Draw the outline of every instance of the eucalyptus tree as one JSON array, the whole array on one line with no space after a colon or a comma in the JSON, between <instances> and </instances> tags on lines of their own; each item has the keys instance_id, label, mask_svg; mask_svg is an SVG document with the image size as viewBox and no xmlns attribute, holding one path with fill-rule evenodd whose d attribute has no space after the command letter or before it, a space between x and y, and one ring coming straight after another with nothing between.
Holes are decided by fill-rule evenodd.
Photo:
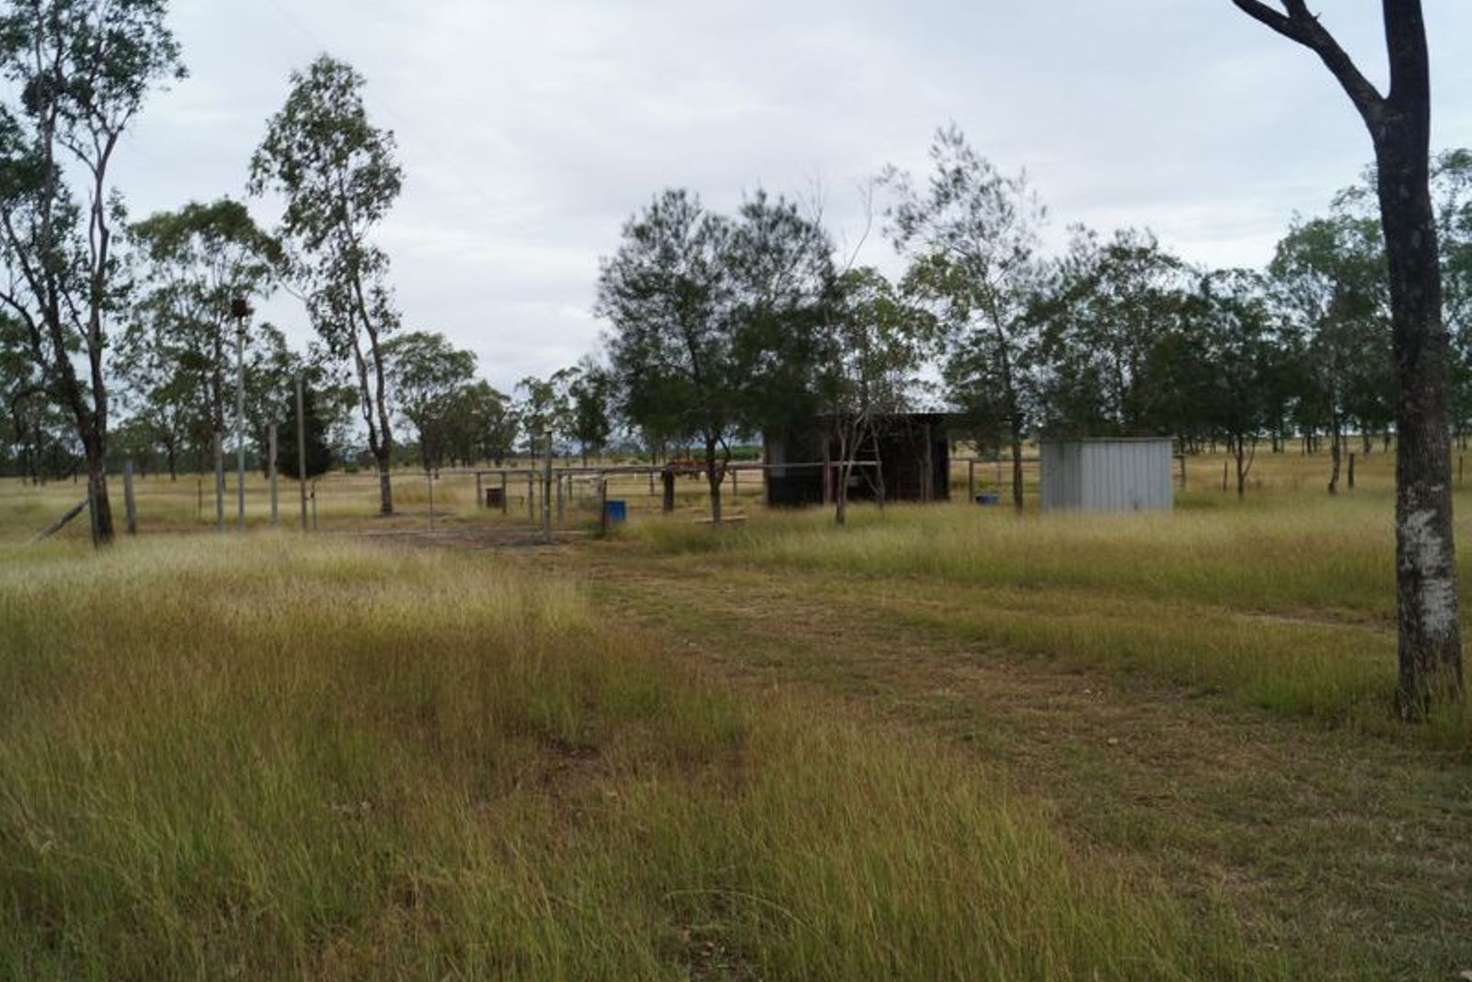
<instances>
[{"instance_id":1,"label":"eucalyptus tree","mask_svg":"<svg viewBox=\"0 0 1472 982\"><path fill-rule=\"evenodd\" d=\"M447 414L446 447L449 455L467 464L487 459L499 466L513 453L518 433L518 421L508 397L484 380L477 380L458 389L452 397L450 410Z\"/></svg>"},{"instance_id":2,"label":"eucalyptus tree","mask_svg":"<svg viewBox=\"0 0 1472 982\"><path fill-rule=\"evenodd\" d=\"M114 237L124 214L121 193L113 181L113 161L125 135L155 88L184 75L177 43L165 24L165 0L14 0L0 11L0 71L9 83L0 106L0 261L5 265L0 302L25 329L28 353L45 380L46 388L69 415L85 457L96 544L111 542L114 533L106 476L110 405L106 360L110 322L126 301Z\"/></svg>"},{"instance_id":3,"label":"eucalyptus tree","mask_svg":"<svg viewBox=\"0 0 1472 982\"><path fill-rule=\"evenodd\" d=\"M8 455L16 474L38 485L47 475L45 461L48 446L53 442L51 434L57 427L58 410L47 389L42 374L32 358L24 326L16 319L0 314L0 424L0 438L9 449Z\"/></svg>"},{"instance_id":4,"label":"eucalyptus tree","mask_svg":"<svg viewBox=\"0 0 1472 982\"><path fill-rule=\"evenodd\" d=\"M1383 268L1372 225L1341 213L1331 217L1295 222L1279 245L1269 268L1282 311L1296 335L1303 339L1308 386L1303 394L1314 400L1314 410L1330 437L1331 469L1328 492L1338 493L1347 416L1369 417L1365 407L1379 396L1389 363L1390 333L1382 312Z\"/></svg>"},{"instance_id":5,"label":"eucalyptus tree","mask_svg":"<svg viewBox=\"0 0 1472 982\"><path fill-rule=\"evenodd\" d=\"M441 466L453 429L452 415L456 408L456 397L475 380L476 356L471 352L455 348L443 334L417 331L398 334L382 346L396 409L412 426L418 438L421 463L426 472Z\"/></svg>"},{"instance_id":6,"label":"eucalyptus tree","mask_svg":"<svg viewBox=\"0 0 1472 982\"><path fill-rule=\"evenodd\" d=\"M576 375L569 388L572 404L572 434L578 441L584 465L588 464L589 454L600 455L608 445L613 429L613 398L614 382L608 370L590 358L583 358L576 366Z\"/></svg>"},{"instance_id":7,"label":"eucalyptus tree","mask_svg":"<svg viewBox=\"0 0 1472 982\"><path fill-rule=\"evenodd\" d=\"M1377 193L1388 261L1397 398L1396 554L1399 676L1396 705L1403 720L1422 720L1438 702L1460 704L1465 697L1453 521L1448 400L1449 341L1443 317L1443 290L1438 226L1430 191L1430 60L1421 0L1387 0L1382 4L1390 87L1382 95L1303 0L1279 0L1281 6L1259 0L1231 0L1239 9L1269 28L1315 53L1342 87L1367 127L1375 151Z\"/></svg>"},{"instance_id":8,"label":"eucalyptus tree","mask_svg":"<svg viewBox=\"0 0 1472 982\"><path fill-rule=\"evenodd\" d=\"M607 339L611 370L621 396L623 416L638 430L674 441L690 439L702 448L714 523L722 520L721 488L732 454L732 440L739 435L782 426L813 410L812 367L817 356L822 299L831 281L831 246L821 227L786 200L757 193L745 201L734 219L707 211L696 196L682 190L668 190L626 224L618 252L602 261L596 311L611 324Z\"/></svg>"},{"instance_id":9,"label":"eucalyptus tree","mask_svg":"<svg viewBox=\"0 0 1472 982\"><path fill-rule=\"evenodd\" d=\"M526 453L534 459L546 452L549 439L555 448L557 444L570 437L574 424L574 412L571 388L577 373L575 368L563 368L544 379L533 376L524 377L516 386L516 391L522 395L515 409Z\"/></svg>"},{"instance_id":10,"label":"eucalyptus tree","mask_svg":"<svg viewBox=\"0 0 1472 982\"><path fill-rule=\"evenodd\" d=\"M384 343L401 321L388 280L389 258L371 239L399 195L404 181L393 134L372 124L362 98L366 79L347 64L324 54L304 72L294 72L285 106L269 122L266 136L251 161L251 194L277 193L285 202L280 235L291 247L292 271L303 292L314 329L335 356L350 360L356 375L361 414L380 479L380 509L385 515L393 512L391 477L393 444Z\"/></svg>"},{"instance_id":11,"label":"eucalyptus tree","mask_svg":"<svg viewBox=\"0 0 1472 982\"><path fill-rule=\"evenodd\" d=\"M846 525L848 494L855 460L861 454L870 455L876 464L882 464L880 437L882 417L910 410L923 386L920 373L937 339L937 324L927 313L907 303L903 295L880 271L871 267L855 267L838 276L815 370L815 385L818 403L829 423L830 438L837 451L837 479L835 483L835 522ZM882 465L862 471L860 476L869 481L881 505L885 496Z\"/></svg>"},{"instance_id":12,"label":"eucalyptus tree","mask_svg":"<svg viewBox=\"0 0 1472 982\"><path fill-rule=\"evenodd\" d=\"M192 428L206 441L227 430L227 416L233 415L232 383L236 372L236 342L243 344L245 356L254 362L270 357L269 350L275 341L267 325L236 338L247 327L232 316L232 302L237 298L267 299L275 290L285 261L280 243L259 228L244 205L227 197L208 204L190 203L177 211L157 213L129 228L129 237L136 251L134 268L140 287L119 350L116 369L132 383L133 394L171 441L190 407L201 416Z\"/></svg>"},{"instance_id":13,"label":"eucalyptus tree","mask_svg":"<svg viewBox=\"0 0 1472 982\"><path fill-rule=\"evenodd\" d=\"M1045 272L1039 237L1047 212L1028 185L1025 173L1008 177L970 147L959 129L954 126L938 130L931 148L932 174L923 190L909 176L890 167L884 179L899 198L889 212L889 233L896 246L911 262L904 284L911 295L926 303L952 335L951 354L943 371L953 402L982 426L1004 427L1012 458L1014 505L1020 510L1023 503L1023 442L1030 425L1036 390L1032 364L1037 332L1029 313Z\"/></svg>"},{"instance_id":14,"label":"eucalyptus tree","mask_svg":"<svg viewBox=\"0 0 1472 982\"><path fill-rule=\"evenodd\" d=\"M1273 374L1278 370L1279 326L1264 278L1256 272L1244 270L1221 270L1203 276L1192 302L1193 339L1204 370L1196 375L1197 389L1191 395L1216 431L1226 437L1235 467L1236 494L1243 497L1261 436L1270 423L1270 394L1273 390Z\"/></svg>"},{"instance_id":15,"label":"eucalyptus tree","mask_svg":"<svg viewBox=\"0 0 1472 982\"><path fill-rule=\"evenodd\" d=\"M1137 435L1174 433L1173 426L1189 418L1190 408L1172 406L1173 391L1154 371L1161 366L1161 345L1179 322L1197 276L1184 262L1162 249L1152 232L1122 229L1106 239L1090 229L1075 228L1067 251L1051 267L1029 314L1037 324L1037 360L1042 394L1040 414L1043 428L1080 435ZM1182 348L1178 355L1190 358L1190 350Z\"/></svg>"},{"instance_id":16,"label":"eucalyptus tree","mask_svg":"<svg viewBox=\"0 0 1472 982\"><path fill-rule=\"evenodd\" d=\"M621 394L623 415L636 426L676 439L698 439L703 446L708 479L712 489L712 518L720 518L719 487L732 439L742 420L738 322L732 315L732 290L728 260L734 230L729 219L705 209L698 197L684 190L667 190L625 225L619 250L601 262L596 313L611 325L606 339L610 364Z\"/></svg>"}]
</instances>

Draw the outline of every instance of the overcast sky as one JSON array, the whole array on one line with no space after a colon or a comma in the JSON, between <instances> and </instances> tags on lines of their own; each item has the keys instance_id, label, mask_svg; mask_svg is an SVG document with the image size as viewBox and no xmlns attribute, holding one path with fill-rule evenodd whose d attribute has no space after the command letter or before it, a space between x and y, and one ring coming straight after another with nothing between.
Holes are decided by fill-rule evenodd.
<instances>
[{"instance_id":1,"label":"overcast sky","mask_svg":"<svg viewBox=\"0 0 1472 982\"><path fill-rule=\"evenodd\" d=\"M367 75L369 112L396 135L407 178L404 194L381 233L407 327L443 332L478 355L484 376L507 391L523 375L548 373L597 348L600 327L591 314L599 258L615 250L623 221L665 186L689 186L716 208L730 208L751 188L802 196L822 187L834 236L851 240L860 228L857 186L889 162L920 172L935 127L954 120L978 150L1006 170L1026 169L1051 210L1055 234L1071 223L1148 226L1189 260L1220 265L1263 263L1292 213L1319 211L1372 157L1366 134L1343 94L1314 57L1249 20L1225 0L908 0L790 0L716 4L685 0L174 0L172 19L192 76L152 102L121 153L118 174L134 215L242 191L249 157L286 93L288 73L327 50ZM1435 146L1472 145L1472 2L1426 0L1435 81ZM1318 0L1324 18L1375 81L1385 74L1376 0ZM278 300L267 311L298 344L310 336L299 306ZM889 266L889 247L877 236L867 244L864 261ZM269 203L256 204L259 221L276 222Z\"/></svg>"}]
</instances>

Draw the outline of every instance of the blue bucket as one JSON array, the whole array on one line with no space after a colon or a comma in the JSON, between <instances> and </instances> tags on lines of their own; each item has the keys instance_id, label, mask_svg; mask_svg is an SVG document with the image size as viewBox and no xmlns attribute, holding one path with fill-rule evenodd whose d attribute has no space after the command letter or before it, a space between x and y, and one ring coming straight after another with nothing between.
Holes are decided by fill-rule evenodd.
<instances>
[{"instance_id":1,"label":"blue bucket","mask_svg":"<svg viewBox=\"0 0 1472 982\"><path fill-rule=\"evenodd\" d=\"M977 496L976 500L977 504L985 506L994 506L1000 504L1000 495L996 493L982 493Z\"/></svg>"},{"instance_id":2,"label":"blue bucket","mask_svg":"<svg viewBox=\"0 0 1472 982\"><path fill-rule=\"evenodd\" d=\"M625 500L619 499L610 499L605 501L605 514L610 524L620 524L627 522L627 504Z\"/></svg>"}]
</instances>

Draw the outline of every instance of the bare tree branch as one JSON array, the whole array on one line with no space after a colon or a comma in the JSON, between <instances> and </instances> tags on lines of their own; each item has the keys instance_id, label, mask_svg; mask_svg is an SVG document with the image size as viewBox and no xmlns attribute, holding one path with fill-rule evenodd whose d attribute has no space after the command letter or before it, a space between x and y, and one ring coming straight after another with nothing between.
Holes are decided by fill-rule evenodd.
<instances>
[{"instance_id":1,"label":"bare tree branch","mask_svg":"<svg viewBox=\"0 0 1472 982\"><path fill-rule=\"evenodd\" d=\"M1372 130L1377 130L1386 107L1386 99L1363 74L1333 36L1308 9L1305 0L1282 0L1286 13L1258 0L1232 0L1235 6L1251 17L1278 33L1315 52L1334 76ZM1388 19L1391 9L1407 6L1391 0L1384 0ZM1392 79L1396 59L1392 53ZM1414 19L1420 22L1418 13Z\"/></svg>"}]
</instances>

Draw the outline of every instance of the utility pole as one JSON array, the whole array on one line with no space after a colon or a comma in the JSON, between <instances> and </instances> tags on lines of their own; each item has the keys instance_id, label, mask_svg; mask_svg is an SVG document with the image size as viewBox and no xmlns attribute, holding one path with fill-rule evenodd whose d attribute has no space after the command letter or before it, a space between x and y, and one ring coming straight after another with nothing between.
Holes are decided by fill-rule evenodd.
<instances>
[{"instance_id":1,"label":"utility pole","mask_svg":"<svg viewBox=\"0 0 1472 982\"><path fill-rule=\"evenodd\" d=\"M236 339L237 369L237 408L236 431L237 453L237 494L238 528L243 532L246 526L245 513L245 399L243 351L246 322L253 310L245 297L235 297L231 303L231 311L237 323Z\"/></svg>"}]
</instances>

